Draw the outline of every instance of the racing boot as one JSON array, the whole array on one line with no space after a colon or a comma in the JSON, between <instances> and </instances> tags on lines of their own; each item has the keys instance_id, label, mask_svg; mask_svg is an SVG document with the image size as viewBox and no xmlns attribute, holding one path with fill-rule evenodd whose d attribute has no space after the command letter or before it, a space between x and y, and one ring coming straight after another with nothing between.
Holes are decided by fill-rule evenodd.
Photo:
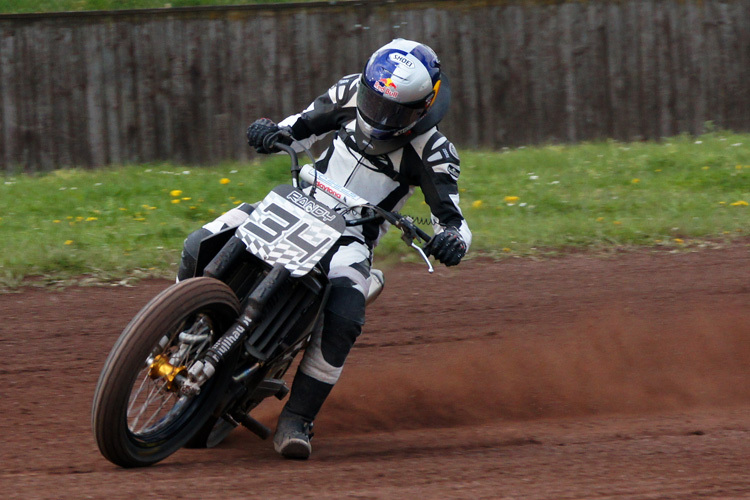
<instances>
[{"instance_id":1,"label":"racing boot","mask_svg":"<svg viewBox=\"0 0 750 500\"><path fill-rule=\"evenodd\" d=\"M276 451L286 458L295 459L308 459L312 450L310 442L313 424L303 417L294 414L285 407L279 417L276 432L274 438L274 447Z\"/></svg>"}]
</instances>

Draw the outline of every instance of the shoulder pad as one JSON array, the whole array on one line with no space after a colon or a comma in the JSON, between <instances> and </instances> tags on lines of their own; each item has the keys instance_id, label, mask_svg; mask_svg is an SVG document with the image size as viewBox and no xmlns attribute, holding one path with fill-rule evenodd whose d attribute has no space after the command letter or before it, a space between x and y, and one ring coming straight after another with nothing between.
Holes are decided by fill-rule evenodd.
<instances>
[{"instance_id":1,"label":"shoulder pad","mask_svg":"<svg viewBox=\"0 0 750 500\"><path fill-rule=\"evenodd\" d=\"M451 176L454 180L458 179L460 172L460 160L455 146L441 133L437 131L430 135L423 147L421 155L424 164L439 173L445 173Z\"/></svg>"},{"instance_id":2,"label":"shoulder pad","mask_svg":"<svg viewBox=\"0 0 750 500\"><path fill-rule=\"evenodd\" d=\"M329 94L333 102L341 105L345 105L356 95L356 91L361 74L352 74L343 77L329 89Z\"/></svg>"}]
</instances>

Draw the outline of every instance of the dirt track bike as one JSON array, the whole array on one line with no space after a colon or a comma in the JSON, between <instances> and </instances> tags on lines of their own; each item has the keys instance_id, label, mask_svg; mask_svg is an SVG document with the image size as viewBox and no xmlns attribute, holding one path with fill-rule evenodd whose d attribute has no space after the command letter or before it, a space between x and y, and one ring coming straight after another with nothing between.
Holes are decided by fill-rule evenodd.
<instances>
[{"instance_id":1,"label":"dirt track bike","mask_svg":"<svg viewBox=\"0 0 750 500\"><path fill-rule=\"evenodd\" d=\"M289 390L282 378L321 324L330 286L320 261L342 236L346 227L385 220L402 231L402 239L419 253L432 272L426 251L414 241L429 242L430 237L407 216L385 211L329 179L309 165L300 168L295 150L278 142L276 147L290 154L292 185L278 185L262 200L244 223L204 239L199 248L196 276L176 283L153 298L130 322L115 343L105 363L96 388L92 411L92 426L99 449L110 462L123 467L147 466L161 461L182 447L211 448L224 440L239 424L266 440L272 431L249 414L267 397L285 398ZM331 197L351 215L347 218L313 198L316 191ZM367 301L374 300L382 286L382 280L375 279Z\"/></svg>"}]
</instances>

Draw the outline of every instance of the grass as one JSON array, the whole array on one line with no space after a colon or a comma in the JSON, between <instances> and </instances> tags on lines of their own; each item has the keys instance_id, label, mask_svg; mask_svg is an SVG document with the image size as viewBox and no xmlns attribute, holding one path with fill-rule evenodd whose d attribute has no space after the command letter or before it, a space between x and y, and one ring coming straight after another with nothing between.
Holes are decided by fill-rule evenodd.
<instances>
[{"instance_id":1,"label":"grass","mask_svg":"<svg viewBox=\"0 0 750 500\"><path fill-rule=\"evenodd\" d=\"M311 0L0 0L0 13L22 13L109 10L138 9L182 7L234 5L288 3L295 1L313 1Z\"/></svg>"},{"instance_id":2,"label":"grass","mask_svg":"<svg viewBox=\"0 0 750 500\"><path fill-rule=\"evenodd\" d=\"M698 137L680 136L660 142L622 143L613 141L566 146L560 145L490 151L462 151L461 206L474 234L473 252L499 257L538 255L583 248L600 249L657 245L676 249L691 248L706 242L746 237L750 228L750 134L717 132ZM62 170L40 175L8 175L0 178L0 285L15 286L28 277L41 277L45 282L89 275L99 280L118 280L133 276L173 276L185 235L242 201L257 201L274 185L288 181L286 157L275 156L256 164L232 163L209 168L158 164L130 166L97 170ZM379 258L401 259L410 254L394 230L390 232L377 251ZM429 217L429 211L418 192L402 211L416 217Z\"/></svg>"}]
</instances>

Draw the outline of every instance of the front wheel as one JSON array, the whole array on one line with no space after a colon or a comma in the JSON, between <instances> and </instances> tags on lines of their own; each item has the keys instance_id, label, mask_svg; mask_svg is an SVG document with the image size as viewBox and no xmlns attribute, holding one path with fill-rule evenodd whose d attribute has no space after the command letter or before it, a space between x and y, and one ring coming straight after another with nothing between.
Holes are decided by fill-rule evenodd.
<instances>
[{"instance_id":1,"label":"front wheel","mask_svg":"<svg viewBox=\"0 0 750 500\"><path fill-rule=\"evenodd\" d=\"M126 467L147 466L166 458L183 446L211 415L229 380L231 369L220 369L206 382L197 396L180 395L173 378L177 371L189 370L235 321L240 312L239 300L226 284L212 278L200 277L183 281L168 288L154 298L138 313L124 330L107 358L96 388L92 411L92 427L101 453L114 464Z\"/></svg>"}]
</instances>

